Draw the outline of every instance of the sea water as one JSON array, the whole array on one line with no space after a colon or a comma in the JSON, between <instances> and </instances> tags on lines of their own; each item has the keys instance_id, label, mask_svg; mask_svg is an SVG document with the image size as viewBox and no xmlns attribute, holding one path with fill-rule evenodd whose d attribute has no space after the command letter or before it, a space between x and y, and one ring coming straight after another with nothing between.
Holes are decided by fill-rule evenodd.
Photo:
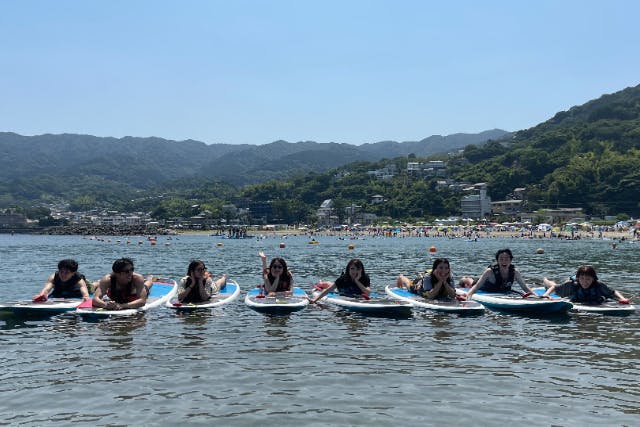
<instances>
[{"instance_id":1,"label":"sea water","mask_svg":"<svg viewBox=\"0 0 640 427\"><path fill-rule=\"evenodd\" d=\"M431 267L434 257L448 257L455 275L478 275L493 261L496 250L509 246L515 255L514 263L529 283L539 282L544 275L558 281L574 273L578 264L594 264L601 280L628 296L640 294L640 244L602 240L575 241L508 238L482 239L476 242L443 238L361 238L356 240L316 235L321 244L310 245L308 236L284 236L235 240L203 235L159 236L155 244L141 236L108 237L0 235L0 301L27 299L38 292L61 258L74 258L91 281L110 271L112 261L125 255L134 259L137 272L178 279L185 274L190 259L203 259L214 276L225 273L244 289L240 298L227 306L209 311L180 314L162 307L135 317L89 322L70 314L36 319L0 316L0 377L1 425L67 426L72 425L216 425L230 426L267 425L290 426L359 425L375 426L398 425L638 425L640 420L639 314L624 317L578 314L543 317L504 314L488 310L484 315L469 317L416 310L409 318L370 317L315 304L295 314L274 317L253 312L242 303L244 292L261 281L260 250L270 258L281 255L287 262L297 285L308 291L317 279L334 280L352 257L362 258L375 290L380 292L400 274L411 275Z\"/></svg>"}]
</instances>

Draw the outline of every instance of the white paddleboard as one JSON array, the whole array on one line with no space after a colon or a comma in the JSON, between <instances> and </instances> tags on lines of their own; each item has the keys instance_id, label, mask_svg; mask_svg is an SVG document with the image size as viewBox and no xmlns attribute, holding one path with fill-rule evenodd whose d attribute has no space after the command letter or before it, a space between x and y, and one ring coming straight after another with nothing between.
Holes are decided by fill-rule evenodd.
<instances>
[{"instance_id":1,"label":"white paddleboard","mask_svg":"<svg viewBox=\"0 0 640 427\"><path fill-rule=\"evenodd\" d=\"M90 318L123 317L132 315L150 310L165 304L170 299L174 296L177 291L177 284L174 280L168 279L154 279L149 296L145 305L139 308L134 309L112 310L108 310L104 308L94 307L83 304L75 310L76 313L83 317Z\"/></svg>"},{"instance_id":2,"label":"white paddleboard","mask_svg":"<svg viewBox=\"0 0 640 427\"><path fill-rule=\"evenodd\" d=\"M304 309L309 303L308 297L305 291L298 287L294 287L292 296L286 296L280 293L273 297L267 297L260 294L260 289L256 287L247 292L244 301L248 307L258 312L272 314L287 314Z\"/></svg>"},{"instance_id":3,"label":"white paddleboard","mask_svg":"<svg viewBox=\"0 0 640 427\"><path fill-rule=\"evenodd\" d=\"M207 301L195 303L180 303L175 295L166 301L166 307L177 310L184 311L207 309L218 307L229 303L235 300L240 295L240 288L237 282L228 279L225 287L215 294Z\"/></svg>"},{"instance_id":4,"label":"white paddleboard","mask_svg":"<svg viewBox=\"0 0 640 427\"><path fill-rule=\"evenodd\" d=\"M0 312L9 313L15 315L53 315L74 310L83 302L82 299L73 299L53 298L45 301L37 302L30 300L17 301L0 304Z\"/></svg>"},{"instance_id":5,"label":"white paddleboard","mask_svg":"<svg viewBox=\"0 0 640 427\"><path fill-rule=\"evenodd\" d=\"M481 303L486 307L497 310L535 314L560 313L568 311L572 306L571 302L563 300L540 298L536 296L531 296L524 298L517 293L490 293L479 290L473 294L472 299ZM456 288L458 294L466 295L468 289Z\"/></svg>"},{"instance_id":6,"label":"white paddleboard","mask_svg":"<svg viewBox=\"0 0 640 427\"><path fill-rule=\"evenodd\" d=\"M621 304L616 301L608 300L601 304L587 304L572 302L571 312L580 312L607 315L619 315L617 316L629 315L635 313L636 309L635 305L629 304ZM543 287L537 287L532 290L538 295L543 295L547 289ZM553 293L549 296L553 299L560 299L568 301L570 299L559 297L557 294Z\"/></svg>"},{"instance_id":7,"label":"white paddleboard","mask_svg":"<svg viewBox=\"0 0 640 427\"><path fill-rule=\"evenodd\" d=\"M455 299L436 299L432 300L426 299L403 288L387 286L384 291L393 298L408 302L415 307L436 311L464 314L478 314L482 313L486 310L483 305L476 301L459 301Z\"/></svg>"},{"instance_id":8,"label":"white paddleboard","mask_svg":"<svg viewBox=\"0 0 640 427\"><path fill-rule=\"evenodd\" d=\"M369 299L345 296L334 292L329 292L320 300L339 307L349 310L365 314L392 315L409 315L413 306L408 302L378 294L373 292L369 295ZM313 294L318 295L319 291Z\"/></svg>"}]
</instances>

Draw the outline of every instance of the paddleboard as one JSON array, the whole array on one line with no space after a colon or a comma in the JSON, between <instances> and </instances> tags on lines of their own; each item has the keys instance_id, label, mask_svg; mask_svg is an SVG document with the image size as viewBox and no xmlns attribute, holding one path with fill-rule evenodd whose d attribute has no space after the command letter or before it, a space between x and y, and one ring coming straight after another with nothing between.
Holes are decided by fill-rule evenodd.
<instances>
[{"instance_id":1,"label":"paddleboard","mask_svg":"<svg viewBox=\"0 0 640 427\"><path fill-rule=\"evenodd\" d=\"M408 302L415 307L441 312L446 312L464 314L479 314L483 313L485 309L483 305L476 301L459 301L455 299L438 299L432 300L426 299L403 288L387 286L384 291L391 297L399 300Z\"/></svg>"},{"instance_id":2,"label":"paddleboard","mask_svg":"<svg viewBox=\"0 0 640 427\"><path fill-rule=\"evenodd\" d=\"M621 304L613 300L608 300L601 304L587 304L572 302L571 312L577 312L592 313L606 315L615 315L620 316L629 315L635 313L636 309L635 305L629 304ZM543 287L531 289L538 295L543 295L547 289ZM561 299L567 301L570 299L559 297L557 294L553 293L549 296L553 299Z\"/></svg>"},{"instance_id":3,"label":"paddleboard","mask_svg":"<svg viewBox=\"0 0 640 427\"><path fill-rule=\"evenodd\" d=\"M171 298L167 300L166 305L169 308L182 311L187 311L209 309L222 306L235 300L240 295L240 288L236 281L231 280L227 280L225 287L215 294L207 301L195 303L180 303L175 295Z\"/></svg>"},{"instance_id":4,"label":"paddleboard","mask_svg":"<svg viewBox=\"0 0 640 427\"><path fill-rule=\"evenodd\" d=\"M516 293L510 293L506 294L500 293L490 293L480 290L473 294L472 299L481 303L486 307L496 310L504 311L537 314L556 313L567 312L572 306L571 302L560 299L544 299L533 296L525 298ZM456 288L458 294L466 295L468 289Z\"/></svg>"},{"instance_id":5,"label":"paddleboard","mask_svg":"<svg viewBox=\"0 0 640 427\"><path fill-rule=\"evenodd\" d=\"M388 315L405 316L411 314L412 304L406 301L403 301L373 292L369 295L369 299L345 296L334 292L329 292L320 300L348 310L364 314L381 315ZM313 294L318 295L319 291Z\"/></svg>"},{"instance_id":6,"label":"paddleboard","mask_svg":"<svg viewBox=\"0 0 640 427\"><path fill-rule=\"evenodd\" d=\"M35 302L31 300L25 300L5 303L0 305L0 312L9 313L15 315L54 315L74 310L83 302L82 299L74 299L52 298L45 301Z\"/></svg>"},{"instance_id":7,"label":"paddleboard","mask_svg":"<svg viewBox=\"0 0 640 427\"><path fill-rule=\"evenodd\" d=\"M304 309L309 303L308 297L305 291L298 287L294 287L293 296L284 296L284 294L278 294L274 297L267 297L260 294L260 289L257 287L248 291L244 300L245 304L250 308L258 312L272 314L287 314Z\"/></svg>"},{"instance_id":8,"label":"paddleboard","mask_svg":"<svg viewBox=\"0 0 640 427\"><path fill-rule=\"evenodd\" d=\"M177 284L174 280L166 279L155 279L152 285L146 304L139 308L134 309L112 310L108 310L104 308L92 307L90 300L80 305L75 312L83 317L90 318L122 317L129 316L149 310L163 305L175 295L177 291Z\"/></svg>"}]
</instances>

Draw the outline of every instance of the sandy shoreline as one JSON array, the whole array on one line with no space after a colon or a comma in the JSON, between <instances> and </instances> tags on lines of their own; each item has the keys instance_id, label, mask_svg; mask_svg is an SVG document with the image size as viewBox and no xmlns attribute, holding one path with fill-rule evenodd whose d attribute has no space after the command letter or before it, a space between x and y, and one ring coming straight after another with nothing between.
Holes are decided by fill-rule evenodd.
<instances>
[{"instance_id":1,"label":"sandy shoreline","mask_svg":"<svg viewBox=\"0 0 640 427\"><path fill-rule=\"evenodd\" d=\"M475 234L433 232L425 234L419 234L407 231L403 232L386 234L369 231L361 231L356 233L343 231L334 231L312 232L294 229L286 230L262 230L248 229L247 236L274 237L297 236L305 236L310 238L324 236L343 237L366 236L380 236L404 238L402 237L447 238L510 238L545 239L564 239L571 240L600 238L614 240L633 240L633 233L630 231L576 232L572 238L571 233L566 232L560 233L543 232L539 231L531 232L500 231L480 232ZM214 231L210 230L207 231L201 230L178 231L178 235L210 235L213 237L220 236L225 238L229 236L226 232L218 234Z\"/></svg>"}]
</instances>

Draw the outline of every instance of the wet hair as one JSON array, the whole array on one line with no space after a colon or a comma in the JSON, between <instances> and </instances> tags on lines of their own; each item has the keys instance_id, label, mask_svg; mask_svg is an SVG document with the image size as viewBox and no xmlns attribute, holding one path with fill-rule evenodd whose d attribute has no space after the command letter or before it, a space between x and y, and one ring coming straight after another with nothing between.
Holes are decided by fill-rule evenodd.
<instances>
[{"instance_id":1,"label":"wet hair","mask_svg":"<svg viewBox=\"0 0 640 427\"><path fill-rule=\"evenodd\" d=\"M503 248L505 249L500 249L496 252L495 257L496 261L498 260L499 256L503 253L504 253L508 254L511 260L513 260L513 255L511 250L507 248Z\"/></svg>"},{"instance_id":2,"label":"wet hair","mask_svg":"<svg viewBox=\"0 0 640 427\"><path fill-rule=\"evenodd\" d=\"M450 263L448 259L446 258L436 258L433 263L432 268L430 274L430 279L431 283L435 285L436 282L437 284L437 279L435 275L436 268L441 264L445 263L450 269ZM449 278L447 278L447 281L449 281Z\"/></svg>"},{"instance_id":3,"label":"wet hair","mask_svg":"<svg viewBox=\"0 0 640 427\"><path fill-rule=\"evenodd\" d=\"M187 272L187 276L189 276L200 266L202 266L206 270L206 266L203 261L196 259L194 259L189 263Z\"/></svg>"},{"instance_id":4,"label":"wet hair","mask_svg":"<svg viewBox=\"0 0 640 427\"><path fill-rule=\"evenodd\" d=\"M576 274L576 280L578 280L581 275L589 276L593 278L595 280L593 281L598 281L598 278L595 270L593 266L587 265L582 265L578 267Z\"/></svg>"},{"instance_id":5,"label":"wet hair","mask_svg":"<svg viewBox=\"0 0 640 427\"><path fill-rule=\"evenodd\" d=\"M132 259L124 257L119 259L118 259L113 263L112 267L112 271L115 273L119 273L126 269L127 266L131 266L132 270L134 268L134 264Z\"/></svg>"},{"instance_id":6,"label":"wet hair","mask_svg":"<svg viewBox=\"0 0 640 427\"><path fill-rule=\"evenodd\" d=\"M366 276L365 268L361 260L356 258L354 258L349 261L345 269L345 274L349 274L349 270L352 265L356 267L357 268L362 270L362 276Z\"/></svg>"},{"instance_id":7,"label":"wet hair","mask_svg":"<svg viewBox=\"0 0 640 427\"><path fill-rule=\"evenodd\" d=\"M73 259L64 259L58 262L58 270L63 269L65 269L71 272L77 272L78 268L78 263Z\"/></svg>"}]
</instances>

